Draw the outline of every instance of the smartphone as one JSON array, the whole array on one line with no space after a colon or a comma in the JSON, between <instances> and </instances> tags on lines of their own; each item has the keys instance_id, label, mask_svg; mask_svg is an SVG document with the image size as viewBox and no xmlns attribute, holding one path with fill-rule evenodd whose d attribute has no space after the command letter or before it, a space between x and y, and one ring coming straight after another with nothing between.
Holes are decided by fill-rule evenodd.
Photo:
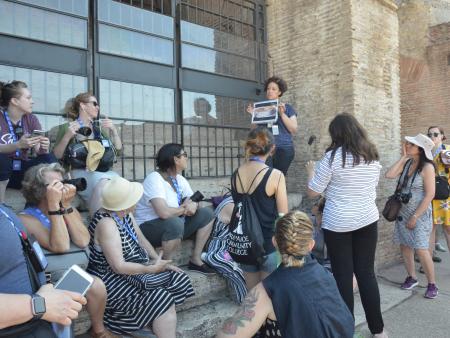
<instances>
[{"instance_id":1,"label":"smartphone","mask_svg":"<svg viewBox=\"0 0 450 338\"><path fill-rule=\"evenodd\" d=\"M33 130L32 135L32 137L45 136L45 131L41 130Z\"/></svg>"},{"instance_id":2,"label":"smartphone","mask_svg":"<svg viewBox=\"0 0 450 338\"><path fill-rule=\"evenodd\" d=\"M84 296L91 286L93 282L93 277L77 265L72 265L64 274L58 281L55 285L55 289L65 290L79 293Z\"/></svg>"}]
</instances>

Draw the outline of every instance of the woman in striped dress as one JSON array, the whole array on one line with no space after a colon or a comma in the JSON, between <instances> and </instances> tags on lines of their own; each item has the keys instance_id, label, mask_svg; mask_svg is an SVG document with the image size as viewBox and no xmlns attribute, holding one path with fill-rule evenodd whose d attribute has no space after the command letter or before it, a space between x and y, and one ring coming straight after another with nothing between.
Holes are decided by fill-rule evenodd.
<instances>
[{"instance_id":1,"label":"woman in striped dress","mask_svg":"<svg viewBox=\"0 0 450 338\"><path fill-rule=\"evenodd\" d=\"M139 228L135 223L132 213L136 204L143 194L143 188L140 183L130 182L120 177L115 177L105 184L102 193L102 209L96 212L89 226L89 230L91 237L90 246L90 255L88 271L92 274L102 279L106 287L108 296L104 318L105 325L113 332L120 334L126 334L150 326L158 338L174 338L176 334L176 317L175 305L183 303L186 298L193 296L194 292L188 276L168 261L161 259L162 253L158 254L142 234Z\"/></svg>"}]
</instances>

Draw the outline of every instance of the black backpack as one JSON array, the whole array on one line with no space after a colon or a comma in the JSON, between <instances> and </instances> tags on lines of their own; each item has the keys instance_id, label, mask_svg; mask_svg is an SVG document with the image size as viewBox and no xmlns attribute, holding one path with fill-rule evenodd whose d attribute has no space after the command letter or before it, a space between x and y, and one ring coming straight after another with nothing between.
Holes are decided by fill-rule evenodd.
<instances>
[{"instance_id":1,"label":"black backpack","mask_svg":"<svg viewBox=\"0 0 450 338\"><path fill-rule=\"evenodd\" d=\"M240 202L235 201L235 205L233 211L229 227L230 232L227 239L227 250L235 262L250 265L255 265L262 262L265 254L263 233L259 219L253 206L252 200L249 194L255 180L261 172L269 168L267 167L260 170L253 179L247 191L241 194L237 192L236 185L236 176L239 180L240 184L243 190L243 185L237 169L234 173L231 179L232 193L242 195Z\"/></svg>"}]
</instances>

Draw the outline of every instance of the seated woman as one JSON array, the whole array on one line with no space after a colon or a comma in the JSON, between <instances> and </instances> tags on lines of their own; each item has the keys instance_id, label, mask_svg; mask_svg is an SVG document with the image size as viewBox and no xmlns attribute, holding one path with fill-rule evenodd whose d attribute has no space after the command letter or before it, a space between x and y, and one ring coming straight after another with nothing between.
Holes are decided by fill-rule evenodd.
<instances>
[{"instance_id":1,"label":"seated woman","mask_svg":"<svg viewBox=\"0 0 450 338\"><path fill-rule=\"evenodd\" d=\"M313 224L304 212L294 211L288 213L277 221L273 243L282 257L282 263L275 271L251 290L235 315L227 320L216 337L221 338L239 337L240 338L251 337L259 331L259 337L287 337L291 338L310 337L330 337L349 338L353 337L354 327L354 320L349 310L339 294L336 283L332 275L309 254L314 245L313 235Z\"/></svg>"},{"instance_id":2,"label":"seated woman","mask_svg":"<svg viewBox=\"0 0 450 338\"><path fill-rule=\"evenodd\" d=\"M214 219L213 211L208 208L199 208L199 204L190 200L193 192L188 182L181 174L187 167L187 154L180 144L171 143L163 146L158 152L156 158L156 165L158 170L151 173L144 179L144 194L136 207L136 220L146 238L155 246L162 246L164 254L163 259L170 259L180 244L182 239L190 237L195 233L195 243L188 269L207 274L215 271L203 263L201 254L211 232Z\"/></svg>"},{"instance_id":3,"label":"seated woman","mask_svg":"<svg viewBox=\"0 0 450 338\"><path fill-rule=\"evenodd\" d=\"M51 163L56 161L53 155L49 154L50 140L41 133L39 135L33 131L37 131L41 132L41 126L37 117L32 112L33 100L26 83L19 81L13 81L9 83L4 83L0 82L0 203L5 202L5 195L6 187L16 189L20 189L25 171L32 166L41 163ZM33 159L30 154L36 155Z\"/></svg>"},{"instance_id":4,"label":"seated woman","mask_svg":"<svg viewBox=\"0 0 450 338\"><path fill-rule=\"evenodd\" d=\"M101 209L96 212L89 226L91 236L89 265L87 270L104 281L107 291L107 306L104 317L105 324L112 331L119 334L128 334L151 325L153 331L158 338L174 338L176 334L176 327L177 317L174 305L183 303L185 299L194 295L193 288L187 275L168 261L161 258L162 252L158 255L152 246L146 239L137 225L131 213L144 192L141 183L130 182L122 177L114 177L104 185L102 193Z\"/></svg>"},{"instance_id":5,"label":"seated woman","mask_svg":"<svg viewBox=\"0 0 450 338\"><path fill-rule=\"evenodd\" d=\"M95 123L99 116L99 105L97 99L90 93L81 93L66 103L66 111L69 122L60 126L58 132L53 150L54 154L56 158L66 162L65 164L71 169L71 176L74 178L84 177L87 181L87 188L83 191L78 193L83 200L88 204L91 217L100 207L99 202L102 185L105 183L103 179L119 175L111 170L116 151L122 150L122 142L115 126L109 118L101 119L99 124ZM95 168L86 165L86 159L79 161L70 162L67 157L70 152L70 146L77 142L96 139L100 141L105 150L103 155Z\"/></svg>"},{"instance_id":6,"label":"seated woman","mask_svg":"<svg viewBox=\"0 0 450 338\"><path fill-rule=\"evenodd\" d=\"M22 191L26 201L26 207L19 215L29 234L33 235L42 247L52 252L63 253L69 250L71 241L81 248L87 247L89 240L89 233L77 209L71 206L76 193L75 186L68 184L63 184L64 169L57 163L51 164L41 164L30 168L25 174ZM105 329L103 322L103 315L106 303L106 289L102 281L98 278L94 278L94 282L87 294L87 310L90 316L92 325L91 333L92 337L105 338L116 337Z\"/></svg>"}]
</instances>

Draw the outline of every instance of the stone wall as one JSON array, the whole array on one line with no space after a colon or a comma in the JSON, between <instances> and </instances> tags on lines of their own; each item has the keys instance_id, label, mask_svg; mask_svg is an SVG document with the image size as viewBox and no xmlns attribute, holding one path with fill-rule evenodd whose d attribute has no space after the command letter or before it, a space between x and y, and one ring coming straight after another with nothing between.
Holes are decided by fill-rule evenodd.
<instances>
[{"instance_id":1,"label":"stone wall","mask_svg":"<svg viewBox=\"0 0 450 338\"><path fill-rule=\"evenodd\" d=\"M306 184L304 165L308 159L319 159L330 142L327 129L330 121L337 113L345 111L354 114L367 129L371 138L378 146L384 170L398 157L400 145L399 82L398 53L398 23L395 2L388 0L344 0L340 1L276 0L267 0L269 60L269 72L284 77L290 87L285 100L292 103L299 112L299 131L295 141L296 145L296 157L288 175L288 186L291 191L305 192ZM392 224L381 221L379 245L377 252L377 264L387 264L399 258L398 248L392 245ZM382 206L387 196L392 193L394 183L381 178L378 193L378 205ZM317 138L311 147L307 145L308 138L314 134Z\"/></svg>"}]
</instances>

